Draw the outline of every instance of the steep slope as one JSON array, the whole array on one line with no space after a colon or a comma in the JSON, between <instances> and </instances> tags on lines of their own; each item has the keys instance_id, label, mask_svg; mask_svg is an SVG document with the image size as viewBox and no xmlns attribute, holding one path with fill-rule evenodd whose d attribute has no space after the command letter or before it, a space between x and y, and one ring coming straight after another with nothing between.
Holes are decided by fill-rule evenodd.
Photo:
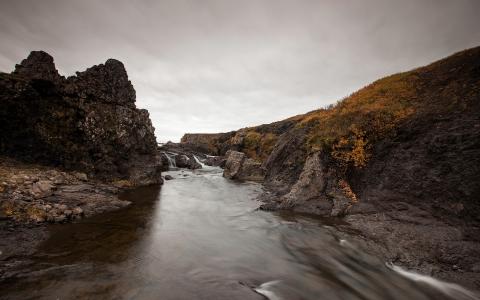
<instances>
[{"instance_id":1,"label":"steep slope","mask_svg":"<svg viewBox=\"0 0 480 300\"><path fill-rule=\"evenodd\" d=\"M419 203L440 203L444 206L466 207L463 217L476 218L478 214L480 183L479 161L480 157L479 135L480 131L480 47L457 54L428 66L382 79L353 94L330 109L320 110L297 117L296 133L290 132L284 135L266 162L267 169L272 170L276 165L285 163L283 156L292 156L293 152L282 145L292 140L292 135L300 142L297 148L303 145L306 156L316 155L321 157L326 172L335 177L355 193L355 197L350 196L351 204L361 206L365 203L374 202L377 209L390 199ZM274 183L281 172L270 172L266 183ZM297 155L296 164L304 164L303 156ZM293 172L292 177L300 176L299 172ZM279 180L289 185L291 181ZM328 194L328 189L320 192Z\"/></svg>"},{"instance_id":2,"label":"steep slope","mask_svg":"<svg viewBox=\"0 0 480 300\"><path fill-rule=\"evenodd\" d=\"M156 141L148 112L135 107L135 91L121 62L110 58L105 64L95 66L68 78L59 75L51 56L41 51L33 51L28 58L22 61L11 74L0 73L0 101L2 108L0 112L0 154L12 157L23 161L61 167L65 169L82 171L93 177L109 180L127 179L133 184L145 184L161 182L159 163L156 152Z\"/></svg>"}]
</instances>

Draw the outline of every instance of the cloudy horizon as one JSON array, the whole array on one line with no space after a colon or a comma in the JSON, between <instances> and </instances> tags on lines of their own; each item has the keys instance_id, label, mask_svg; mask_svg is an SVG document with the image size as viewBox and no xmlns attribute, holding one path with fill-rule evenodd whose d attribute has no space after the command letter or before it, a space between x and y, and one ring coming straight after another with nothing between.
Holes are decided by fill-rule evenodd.
<instances>
[{"instance_id":1,"label":"cloudy horizon","mask_svg":"<svg viewBox=\"0 0 480 300\"><path fill-rule=\"evenodd\" d=\"M337 101L378 78L424 65L464 49L480 45L480 0L367 1L257 1L94 1L20 0L1 2L0 19L0 71L9 72L33 50L44 50L54 57L57 68L62 75L68 76L112 58L122 61L137 93L137 106L149 110L158 141L178 141L185 132L223 132L275 121L316 109Z\"/></svg>"}]
</instances>

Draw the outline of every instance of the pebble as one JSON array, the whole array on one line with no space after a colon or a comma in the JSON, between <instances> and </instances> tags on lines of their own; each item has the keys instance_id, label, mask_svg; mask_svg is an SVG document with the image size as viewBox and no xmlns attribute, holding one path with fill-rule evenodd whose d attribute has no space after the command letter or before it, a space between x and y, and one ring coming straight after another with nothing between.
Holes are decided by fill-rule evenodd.
<instances>
[{"instance_id":1,"label":"pebble","mask_svg":"<svg viewBox=\"0 0 480 300\"><path fill-rule=\"evenodd\" d=\"M83 212L82 208L78 207L76 207L73 209L73 213L76 215L81 215Z\"/></svg>"}]
</instances>

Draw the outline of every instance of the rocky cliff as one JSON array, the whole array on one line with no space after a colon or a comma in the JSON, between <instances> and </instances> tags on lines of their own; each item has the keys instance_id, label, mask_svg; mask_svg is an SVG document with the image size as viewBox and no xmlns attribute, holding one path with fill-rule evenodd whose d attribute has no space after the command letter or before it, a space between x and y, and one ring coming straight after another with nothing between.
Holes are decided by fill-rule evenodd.
<instances>
[{"instance_id":1,"label":"rocky cliff","mask_svg":"<svg viewBox=\"0 0 480 300\"><path fill-rule=\"evenodd\" d=\"M218 146L239 151L262 162L265 175L264 209L284 209L330 217L342 217L354 230L369 241L374 241L374 248L388 260L437 276L460 282L476 288L480 286L480 50L476 47L453 55L424 67L380 79L331 106L278 122L273 126L264 125L240 130L229 134L232 138ZM270 140L275 141L271 147L264 147Z\"/></svg>"},{"instance_id":2,"label":"rocky cliff","mask_svg":"<svg viewBox=\"0 0 480 300\"><path fill-rule=\"evenodd\" d=\"M0 126L2 133L0 137L0 154L27 162L31 162L85 172L90 177L111 181L126 180L135 185L140 185L160 182L160 164L156 150L157 144L148 111L135 108L136 95L122 62L112 59L67 78L60 75L56 69L52 56L42 51L33 51L27 58L17 65L12 73L0 73Z\"/></svg>"}]
</instances>

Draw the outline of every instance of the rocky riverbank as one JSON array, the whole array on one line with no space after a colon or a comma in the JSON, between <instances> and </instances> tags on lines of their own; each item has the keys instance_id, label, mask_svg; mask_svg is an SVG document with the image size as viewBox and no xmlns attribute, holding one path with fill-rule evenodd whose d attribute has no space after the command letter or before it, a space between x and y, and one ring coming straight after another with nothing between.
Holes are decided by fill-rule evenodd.
<instances>
[{"instance_id":1,"label":"rocky riverbank","mask_svg":"<svg viewBox=\"0 0 480 300\"><path fill-rule=\"evenodd\" d=\"M181 140L186 144L206 148L224 155L229 150L237 151L231 162L227 161L225 175L230 178L240 178L237 174L246 158L261 162L266 193L260 198L264 201L263 210L285 210L341 219L349 223L344 232L353 232L375 252L385 259L424 273L480 289L480 241L478 237L480 225L480 143L480 48L474 48L456 54L427 66L381 79L354 93L337 104L278 122L221 134L188 134Z\"/></svg>"},{"instance_id":2,"label":"rocky riverbank","mask_svg":"<svg viewBox=\"0 0 480 300\"><path fill-rule=\"evenodd\" d=\"M0 281L5 280L22 272L22 265L28 264L29 258L34 252L38 245L48 237L46 229L44 225L49 224L70 222L104 212L118 209L127 206L130 202L119 199L118 193L130 187L128 181L104 182L89 178L85 173L73 171L65 171L47 166L20 162L6 157L0 157Z\"/></svg>"},{"instance_id":3,"label":"rocky riverbank","mask_svg":"<svg viewBox=\"0 0 480 300\"><path fill-rule=\"evenodd\" d=\"M136 108L136 94L122 63L113 59L66 78L58 73L52 57L43 51L34 51L10 73L0 73L0 280L9 277L14 270L21 271L21 266L39 243L46 237L45 224L70 222L104 212L126 207L130 202L118 199L118 194L123 190L143 185L162 184L161 170L165 168L162 163L148 111Z\"/></svg>"},{"instance_id":4,"label":"rocky riverbank","mask_svg":"<svg viewBox=\"0 0 480 300\"><path fill-rule=\"evenodd\" d=\"M45 166L22 163L8 158L0 158L0 188L2 192L0 196L0 218L4 219L9 218L16 223L39 224L47 222L52 223L62 223L99 213L124 207L130 203L118 199L117 195L120 190L130 187L127 181L120 181L108 183L88 179L86 173L74 172L67 172Z\"/></svg>"}]
</instances>

